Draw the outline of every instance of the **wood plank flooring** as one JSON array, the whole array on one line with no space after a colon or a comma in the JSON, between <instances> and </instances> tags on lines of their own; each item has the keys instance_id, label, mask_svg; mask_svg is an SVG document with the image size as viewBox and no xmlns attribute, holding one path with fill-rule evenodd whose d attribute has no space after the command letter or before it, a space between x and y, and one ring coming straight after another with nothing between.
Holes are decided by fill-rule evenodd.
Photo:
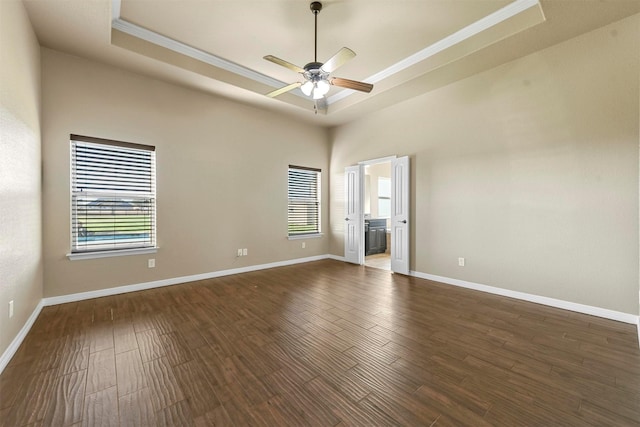
<instances>
[{"instance_id":1,"label":"wood plank flooring","mask_svg":"<svg viewBox=\"0 0 640 427\"><path fill-rule=\"evenodd\" d=\"M640 354L635 326L403 276L371 268L326 260L44 308L19 350L0 377L0 423L5 426L281 426L395 426L531 426L640 425Z\"/></svg>"},{"instance_id":2,"label":"wood plank flooring","mask_svg":"<svg viewBox=\"0 0 640 427\"><path fill-rule=\"evenodd\" d=\"M391 271L391 257L389 253L381 253L383 254L378 254L365 256L365 266Z\"/></svg>"}]
</instances>

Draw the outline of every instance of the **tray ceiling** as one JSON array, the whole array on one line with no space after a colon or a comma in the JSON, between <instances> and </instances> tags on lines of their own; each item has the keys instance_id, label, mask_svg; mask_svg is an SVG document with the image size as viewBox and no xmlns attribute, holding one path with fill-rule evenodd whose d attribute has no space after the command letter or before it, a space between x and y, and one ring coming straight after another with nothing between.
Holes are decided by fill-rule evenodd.
<instances>
[{"instance_id":1,"label":"tray ceiling","mask_svg":"<svg viewBox=\"0 0 640 427\"><path fill-rule=\"evenodd\" d=\"M305 0L154 0L86 0L24 0L40 43L44 46L107 63L175 83L299 117L318 124L330 126L342 123L532 52L638 12L640 4L637 0L584 1L546 0L325 0L318 21L318 60L323 62L345 45L358 55L331 75L372 83L376 86L369 95L332 86L318 114L313 115L313 102L297 90L274 99L263 96L274 89L302 79L300 75L262 59L267 53L301 66L313 60L313 16Z\"/></svg>"}]
</instances>

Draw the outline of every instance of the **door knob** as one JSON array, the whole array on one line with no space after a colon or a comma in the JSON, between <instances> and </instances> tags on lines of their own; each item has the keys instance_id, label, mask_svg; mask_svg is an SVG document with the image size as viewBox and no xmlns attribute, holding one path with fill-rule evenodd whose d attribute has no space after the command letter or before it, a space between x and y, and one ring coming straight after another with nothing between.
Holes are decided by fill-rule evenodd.
<instances>
[{"instance_id":1,"label":"door knob","mask_svg":"<svg viewBox=\"0 0 640 427\"><path fill-rule=\"evenodd\" d=\"M347 217L346 219L345 217L345 221L349 221L351 220Z\"/></svg>"},{"instance_id":2,"label":"door knob","mask_svg":"<svg viewBox=\"0 0 640 427\"><path fill-rule=\"evenodd\" d=\"M405 224L407 223L407 220L401 220L403 221L398 221Z\"/></svg>"}]
</instances>

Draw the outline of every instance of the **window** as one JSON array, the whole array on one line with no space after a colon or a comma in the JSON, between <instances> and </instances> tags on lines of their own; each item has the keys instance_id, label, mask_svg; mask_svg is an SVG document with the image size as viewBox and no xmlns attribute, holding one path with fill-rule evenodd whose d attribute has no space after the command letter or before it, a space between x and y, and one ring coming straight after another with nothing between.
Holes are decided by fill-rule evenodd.
<instances>
[{"instance_id":1,"label":"window","mask_svg":"<svg viewBox=\"0 0 640 427\"><path fill-rule=\"evenodd\" d=\"M75 135L71 135L71 221L72 253L95 252L104 252L123 249L155 248L155 224L156 206L155 183L155 147Z\"/></svg>"},{"instance_id":2,"label":"window","mask_svg":"<svg viewBox=\"0 0 640 427\"><path fill-rule=\"evenodd\" d=\"M288 235L293 236L315 234L320 233L320 177L321 171L317 169L295 166L290 165L288 171Z\"/></svg>"},{"instance_id":3,"label":"window","mask_svg":"<svg viewBox=\"0 0 640 427\"><path fill-rule=\"evenodd\" d=\"M390 218L390 202L391 194L390 190L391 186L390 182L390 178L384 177L378 177L378 218Z\"/></svg>"}]
</instances>

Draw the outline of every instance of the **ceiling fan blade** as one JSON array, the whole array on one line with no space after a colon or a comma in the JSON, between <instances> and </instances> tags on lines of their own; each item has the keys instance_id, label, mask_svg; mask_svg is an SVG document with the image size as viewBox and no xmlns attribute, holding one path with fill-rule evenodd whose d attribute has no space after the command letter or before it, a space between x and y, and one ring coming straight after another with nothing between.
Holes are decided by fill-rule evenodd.
<instances>
[{"instance_id":1,"label":"ceiling fan blade","mask_svg":"<svg viewBox=\"0 0 640 427\"><path fill-rule=\"evenodd\" d=\"M333 56L322 65L321 70L327 73L330 73L334 71L357 55L349 48L343 47Z\"/></svg>"},{"instance_id":2,"label":"ceiling fan blade","mask_svg":"<svg viewBox=\"0 0 640 427\"><path fill-rule=\"evenodd\" d=\"M273 91L267 94L266 96L271 97L275 97L299 87L303 84L299 82L295 82L279 89Z\"/></svg>"},{"instance_id":3,"label":"ceiling fan blade","mask_svg":"<svg viewBox=\"0 0 640 427\"><path fill-rule=\"evenodd\" d=\"M304 73L305 71L304 69L289 62L276 57L271 55L268 55L263 57L263 59L267 60L274 63L290 69L298 73Z\"/></svg>"},{"instance_id":4,"label":"ceiling fan blade","mask_svg":"<svg viewBox=\"0 0 640 427\"><path fill-rule=\"evenodd\" d=\"M373 88L373 84L366 83L347 79L336 77L330 79L330 83L333 85L345 88L359 91L369 93Z\"/></svg>"}]
</instances>

